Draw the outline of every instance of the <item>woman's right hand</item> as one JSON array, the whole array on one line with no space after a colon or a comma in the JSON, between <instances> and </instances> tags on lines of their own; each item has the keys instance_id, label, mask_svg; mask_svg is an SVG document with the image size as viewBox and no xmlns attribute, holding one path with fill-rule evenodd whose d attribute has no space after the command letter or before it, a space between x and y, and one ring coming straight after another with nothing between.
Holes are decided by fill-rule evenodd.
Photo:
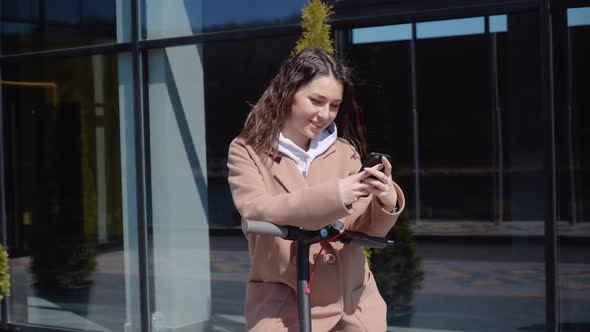
<instances>
[{"instance_id":1,"label":"woman's right hand","mask_svg":"<svg viewBox=\"0 0 590 332\"><path fill-rule=\"evenodd\" d=\"M367 171L363 171L349 176L339 180L339 187L340 195L344 204L345 205L349 205L358 201L360 197L365 197L369 195L369 192L366 190L371 186L361 181L363 180L371 175ZM378 170L383 167L381 163L372 167Z\"/></svg>"}]
</instances>

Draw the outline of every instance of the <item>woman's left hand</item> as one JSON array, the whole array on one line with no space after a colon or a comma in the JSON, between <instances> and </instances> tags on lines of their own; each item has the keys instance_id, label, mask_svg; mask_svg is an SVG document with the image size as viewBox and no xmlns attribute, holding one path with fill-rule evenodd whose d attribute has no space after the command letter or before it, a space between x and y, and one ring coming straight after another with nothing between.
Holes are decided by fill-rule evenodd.
<instances>
[{"instance_id":1,"label":"woman's left hand","mask_svg":"<svg viewBox=\"0 0 590 332\"><path fill-rule=\"evenodd\" d=\"M378 198L384 210L392 212L396 206L397 200L397 193L393 185L393 181L391 176L392 170L392 166L387 158L382 157L382 162L383 172L380 171L374 168L364 168L368 173L376 177L376 179L370 178L363 179L363 182L371 186L365 190Z\"/></svg>"}]
</instances>

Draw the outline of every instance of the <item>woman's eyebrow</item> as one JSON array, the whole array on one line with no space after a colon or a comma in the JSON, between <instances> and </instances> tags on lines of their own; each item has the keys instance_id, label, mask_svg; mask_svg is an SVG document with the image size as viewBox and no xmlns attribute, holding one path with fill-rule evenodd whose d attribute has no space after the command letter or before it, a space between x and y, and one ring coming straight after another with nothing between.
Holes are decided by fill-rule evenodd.
<instances>
[{"instance_id":1,"label":"woman's eyebrow","mask_svg":"<svg viewBox=\"0 0 590 332\"><path fill-rule=\"evenodd\" d=\"M327 99L324 95L314 92L315 93L311 93L311 97L312 96L316 98Z\"/></svg>"},{"instance_id":2,"label":"woman's eyebrow","mask_svg":"<svg viewBox=\"0 0 590 332\"><path fill-rule=\"evenodd\" d=\"M330 99L328 98L323 95L319 93L315 93L315 92L311 94L313 97L318 98L325 100L326 100ZM337 100L332 100L332 102L339 102L337 103L341 102L341 99L335 99Z\"/></svg>"}]
</instances>

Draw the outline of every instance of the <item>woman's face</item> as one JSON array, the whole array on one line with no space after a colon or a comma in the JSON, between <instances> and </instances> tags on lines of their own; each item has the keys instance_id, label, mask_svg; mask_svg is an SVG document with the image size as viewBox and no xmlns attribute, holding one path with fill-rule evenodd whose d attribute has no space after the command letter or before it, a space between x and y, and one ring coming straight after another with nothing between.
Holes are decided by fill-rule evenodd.
<instances>
[{"instance_id":1,"label":"woman's face","mask_svg":"<svg viewBox=\"0 0 590 332\"><path fill-rule=\"evenodd\" d=\"M330 76L319 76L306 85L299 89L294 95L290 114L283 129L283 135L291 140L303 149L307 150L310 140L320 134L335 118L342 100L343 90L342 84L337 80Z\"/></svg>"}]
</instances>

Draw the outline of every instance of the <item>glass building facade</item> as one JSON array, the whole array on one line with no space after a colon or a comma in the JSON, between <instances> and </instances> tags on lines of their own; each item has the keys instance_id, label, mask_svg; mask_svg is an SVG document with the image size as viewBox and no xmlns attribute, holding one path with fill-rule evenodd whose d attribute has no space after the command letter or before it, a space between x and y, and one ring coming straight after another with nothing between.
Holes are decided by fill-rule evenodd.
<instances>
[{"instance_id":1,"label":"glass building facade","mask_svg":"<svg viewBox=\"0 0 590 332\"><path fill-rule=\"evenodd\" d=\"M301 33L298 23L305 1L239 0L0 0L0 239L10 255L11 295L1 302L0 331L244 331L244 297L249 268L247 246L227 183L227 147L240 131L250 109L290 53ZM331 19L337 51L355 70L370 150L391 154L395 179L405 191L408 206L402 217L410 234L400 243L418 252L410 264L389 273L396 279L411 269L414 280L399 280L396 292L406 294L404 303L388 302L388 330L413 332L456 331L590 331L590 95L590 7L586 1L513 0L439 1L333 0L335 14Z\"/></svg>"}]
</instances>

